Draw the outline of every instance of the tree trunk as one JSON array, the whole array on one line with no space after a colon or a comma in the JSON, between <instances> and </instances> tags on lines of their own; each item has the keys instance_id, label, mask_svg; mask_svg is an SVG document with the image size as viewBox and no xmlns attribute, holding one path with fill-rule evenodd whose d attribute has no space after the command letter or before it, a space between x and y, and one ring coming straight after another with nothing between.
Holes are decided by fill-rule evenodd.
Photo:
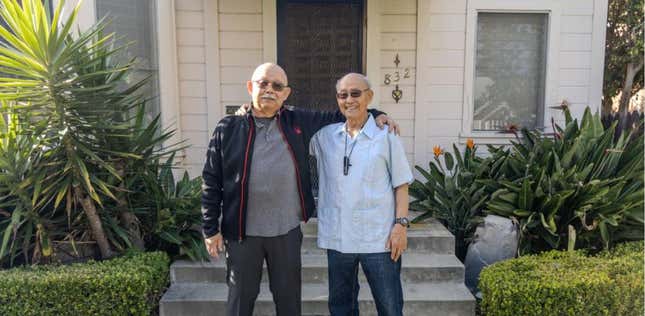
<instances>
[{"instance_id":1,"label":"tree trunk","mask_svg":"<svg viewBox=\"0 0 645 316\"><path fill-rule=\"evenodd\" d=\"M619 112L626 114L629 110L629 102L632 96L633 96L632 91L635 76L640 70L643 66L643 60L637 65L633 63L628 63L626 67L625 78L623 86L621 93L621 96L619 104Z\"/></svg>"},{"instance_id":2,"label":"tree trunk","mask_svg":"<svg viewBox=\"0 0 645 316\"><path fill-rule=\"evenodd\" d=\"M94 238L98 245L103 259L107 259L113 257L113 253L108 241L95 205L91 197L85 194L79 186L74 186L74 194L81 204L86 215Z\"/></svg>"},{"instance_id":3,"label":"tree trunk","mask_svg":"<svg viewBox=\"0 0 645 316\"><path fill-rule=\"evenodd\" d=\"M121 222L127 232L134 247L140 250L144 250L145 246L137 218L133 213L129 211L128 205L125 194L126 190L125 185L125 162L121 161L116 164L117 173L121 179L117 193L117 205Z\"/></svg>"},{"instance_id":4,"label":"tree trunk","mask_svg":"<svg viewBox=\"0 0 645 316\"><path fill-rule=\"evenodd\" d=\"M127 210L127 205L124 206L121 199L119 199L118 204L120 211L120 219L127 232L131 239L132 244L136 249L141 250L145 250L145 245L141 235L141 232L137 221L137 217L131 212Z\"/></svg>"},{"instance_id":5,"label":"tree trunk","mask_svg":"<svg viewBox=\"0 0 645 316\"><path fill-rule=\"evenodd\" d=\"M604 115L608 115L612 114L613 99L606 95L603 98L601 108L602 106L601 114Z\"/></svg>"}]
</instances>

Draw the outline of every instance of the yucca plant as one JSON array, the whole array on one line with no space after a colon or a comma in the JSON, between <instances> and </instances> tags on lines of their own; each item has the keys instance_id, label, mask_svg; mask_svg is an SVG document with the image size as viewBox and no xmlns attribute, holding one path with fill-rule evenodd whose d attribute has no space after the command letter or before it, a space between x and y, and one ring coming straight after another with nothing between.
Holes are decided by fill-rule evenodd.
<instances>
[{"instance_id":1,"label":"yucca plant","mask_svg":"<svg viewBox=\"0 0 645 316\"><path fill-rule=\"evenodd\" d=\"M49 12L49 5L37 0L0 0L0 17L7 23L6 27L0 26L0 34L5 40L0 46L0 99L14 103L12 110L17 116L30 118L20 121L23 134L39 136L40 148L46 151L42 171L48 177L31 182L35 185L34 200L37 205L52 202L55 210L64 202L67 215L71 217L79 205L92 237L96 242L103 258L113 256L113 249L104 230L102 208L106 199L118 200L116 193L118 184L110 183L105 179L113 178L120 179L124 176L117 168L117 160L122 159L141 159L133 152L112 150L109 145L127 137L132 126L122 119L123 113L127 113L141 101L134 93L143 83L125 84L131 64L119 64L115 60L122 47L112 48L111 35L102 35L106 22L102 20L88 30L72 36L70 29L74 26L79 7L75 8L66 20L62 20L63 1L59 1L54 12Z\"/></svg>"},{"instance_id":2,"label":"yucca plant","mask_svg":"<svg viewBox=\"0 0 645 316\"><path fill-rule=\"evenodd\" d=\"M551 136L537 131L522 130L522 138L513 144L509 151L500 151L505 161L501 170L502 177L496 181L480 181L495 191L486 205L486 212L517 219L520 225L520 251L525 253L553 249L572 249L579 248L592 249L608 248L615 240L634 238L643 239L643 136L621 135L615 142L616 122L605 130L598 114L592 115L590 109L586 109L580 124L570 116L569 110L565 106L566 127L562 128L554 124L555 135Z\"/></svg>"},{"instance_id":3,"label":"yucca plant","mask_svg":"<svg viewBox=\"0 0 645 316\"><path fill-rule=\"evenodd\" d=\"M168 168L173 167L174 163L173 157L176 152L184 148L181 144L166 144L175 131L164 130L161 126L159 115L148 122L146 118L146 109L143 103L132 113L125 113L121 119L130 126L130 131L126 138L120 139L108 139L106 148L113 152L128 152L136 154L141 159L127 159L117 156L110 158L121 178L111 177L106 181L111 185L117 187L115 194L117 198L116 203L106 208L114 214L114 219L106 223L108 227L108 238L121 250L130 247L134 247L142 250L146 247L144 239L148 239L150 228L156 224L150 220L150 214L155 212L157 204L149 202L157 197L151 197L161 185L156 182L167 182L167 178L163 177L157 178L160 159L167 159ZM200 192L193 192L196 198L200 196ZM148 245L150 249L155 250L159 249ZM198 212L199 207L194 210Z\"/></svg>"},{"instance_id":4,"label":"yucca plant","mask_svg":"<svg viewBox=\"0 0 645 316\"><path fill-rule=\"evenodd\" d=\"M44 219L40 215L39 211L42 207L42 202L39 206L33 199L34 179L42 179L45 175L39 167L39 162L42 157L42 152L38 145L39 140L35 137L21 134L18 125L18 117L14 114L7 114L7 120L0 116L0 244L0 265L12 265L18 255L29 256L31 245L37 245L39 251L33 252L48 257L52 254L51 243L47 230L43 224ZM3 102L3 108L9 107L6 102ZM29 258L23 258L28 262Z\"/></svg>"}]
</instances>

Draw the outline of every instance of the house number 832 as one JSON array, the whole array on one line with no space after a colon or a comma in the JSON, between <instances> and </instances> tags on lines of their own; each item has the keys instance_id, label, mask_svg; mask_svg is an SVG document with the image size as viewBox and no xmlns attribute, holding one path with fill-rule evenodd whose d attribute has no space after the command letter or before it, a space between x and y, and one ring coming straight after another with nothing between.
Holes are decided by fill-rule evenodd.
<instances>
[{"instance_id":1,"label":"house number 832","mask_svg":"<svg viewBox=\"0 0 645 316\"><path fill-rule=\"evenodd\" d=\"M396 71L391 74L389 73L385 74L384 83L384 84L388 85L391 83L397 83L402 79L410 78L410 72L409 68L405 68L402 75L399 71Z\"/></svg>"}]
</instances>

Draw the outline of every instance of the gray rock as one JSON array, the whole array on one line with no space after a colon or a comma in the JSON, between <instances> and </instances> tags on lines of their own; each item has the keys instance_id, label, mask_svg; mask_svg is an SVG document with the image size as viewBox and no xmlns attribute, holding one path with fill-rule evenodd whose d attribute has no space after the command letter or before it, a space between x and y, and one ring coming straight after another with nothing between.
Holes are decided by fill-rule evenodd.
<instances>
[{"instance_id":1,"label":"gray rock","mask_svg":"<svg viewBox=\"0 0 645 316\"><path fill-rule=\"evenodd\" d=\"M519 234L517 225L507 218L494 215L489 215L484 219L484 223L477 227L474 237L474 242L469 245L465 261L465 284L476 297L481 297L478 287L479 274L483 268L493 263L515 257L517 250L519 238Z\"/></svg>"}]
</instances>

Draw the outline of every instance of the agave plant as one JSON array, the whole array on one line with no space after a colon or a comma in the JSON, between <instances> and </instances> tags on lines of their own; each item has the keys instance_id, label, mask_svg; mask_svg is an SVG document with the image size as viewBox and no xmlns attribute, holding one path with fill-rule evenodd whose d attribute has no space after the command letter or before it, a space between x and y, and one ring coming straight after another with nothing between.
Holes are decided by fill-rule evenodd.
<instances>
[{"instance_id":1,"label":"agave plant","mask_svg":"<svg viewBox=\"0 0 645 316\"><path fill-rule=\"evenodd\" d=\"M495 191L486 206L487 212L517 219L521 229L520 250L524 252L535 252L548 249L603 248L609 247L615 240L634 238L643 239L643 136L622 135L614 142L616 123L605 130L598 114L592 115L588 107L585 112L580 123L572 118L565 107L566 125L564 129L554 124L554 138L540 132L523 129L521 141L513 142L511 150L507 152L502 170L503 177L498 181L481 181Z\"/></svg>"},{"instance_id":2,"label":"agave plant","mask_svg":"<svg viewBox=\"0 0 645 316\"><path fill-rule=\"evenodd\" d=\"M118 168L120 159L141 159L135 152L115 150L111 144L127 139L133 125L123 121L123 114L128 112L142 100L135 93L144 83L140 82L124 86L132 63L119 64L115 58L124 47L112 48L111 35L102 35L106 22L102 20L88 30L72 36L70 30L74 24L79 8L75 8L66 20L62 21L64 1L60 1L53 13L39 0L0 0L0 15L7 26L0 26L0 35L6 41L0 45L0 99L12 102L14 114L30 119L20 121L23 134L39 137L39 145L45 152L43 158L43 172L47 177L31 181L35 188L33 205L41 205L52 202L54 210L64 204L68 216L72 217L74 208L79 206L93 238L99 246L102 257L113 256L113 249L104 230L102 210L106 199L117 201L118 183L110 183L107 179L123 179L124 173Z\"/></svg>"}]
</instances>

